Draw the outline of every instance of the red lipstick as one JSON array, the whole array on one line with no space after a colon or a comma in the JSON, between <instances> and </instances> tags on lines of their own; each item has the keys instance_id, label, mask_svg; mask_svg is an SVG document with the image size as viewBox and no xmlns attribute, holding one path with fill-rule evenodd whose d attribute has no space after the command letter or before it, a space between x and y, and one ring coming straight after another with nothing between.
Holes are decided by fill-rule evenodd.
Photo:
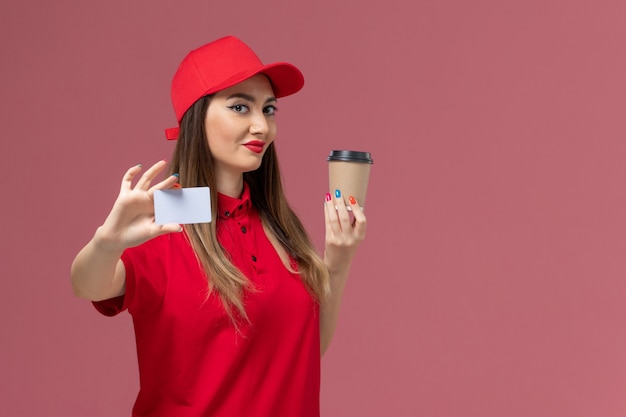
<instances>
[{"instance_id":1,"label":"red lipstick","mask_svg":"<svg viewBox=\"0 0 626 417\"><path fill-rule=\"evenodd\" d=\"M251 151L258 154L262 153L266 142L254 140L244 144L244 146L250 150Z\"/></svg>"}]
</instances>

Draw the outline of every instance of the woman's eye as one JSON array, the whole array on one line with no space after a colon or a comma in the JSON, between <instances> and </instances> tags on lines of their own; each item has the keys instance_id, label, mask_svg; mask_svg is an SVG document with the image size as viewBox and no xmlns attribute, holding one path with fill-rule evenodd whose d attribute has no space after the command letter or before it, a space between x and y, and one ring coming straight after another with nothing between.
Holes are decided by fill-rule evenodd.
<instances>
[{"instance_id":1,"label":"woman's eye","mask_svg":"<svg viewBox=\"0 0 626 417\"><path fill-rule=\"evenodd\" d=\"M271 105L264 108L264 113L270 115L274 115L278 109L276 108L278 107L272 106Z\"/></svg>"},{"instance_id":2,"label":"woman's eye","mask_svg":"<svg viewBox=\"0 0 626 417\"><path fill-rule=\"evenodd\" d=\"M237 105L229 106L229 108L238 113L245 113L249 110L247 106L245 105L239 104L235 104Z\"/></svg>"}]
</instances>

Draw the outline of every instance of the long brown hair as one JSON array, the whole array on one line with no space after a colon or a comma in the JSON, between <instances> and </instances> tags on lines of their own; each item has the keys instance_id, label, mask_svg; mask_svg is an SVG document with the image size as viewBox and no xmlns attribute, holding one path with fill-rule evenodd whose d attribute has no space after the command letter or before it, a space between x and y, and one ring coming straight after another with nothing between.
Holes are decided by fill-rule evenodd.
<instances>
[{"instance_id":1,"label":"long brown hair","mask_svg":"<svg viewBox=\"0 0 626 417\"><path fill-rule=\"evenodd\" d=\"M208 279L208 296L214 291L218 294L230 318L236 326L235 310L243 319L248 319L242 299L244 291L254 291L254 287L238 268L233 265L217 238L217 183L213 157L210 151L205 133L205 117L212 96L205 96L194 103L181 120L179 137L170 166L170 174L178 172L180 184L184 187L209 186L211 191L212 211L213 222L207 223L185 225L185 231L198 260ZM301 222L289 205L284 194L278 161L273 142L267 148L260 167L254 171L244 173L244 178L250 189L251 202L258 212L264 224L275 237L298 266L298 272L306 288L316 301L321 302L330 292L329 275L324 263L317 253Z\"/></svg>"}]
</instances>

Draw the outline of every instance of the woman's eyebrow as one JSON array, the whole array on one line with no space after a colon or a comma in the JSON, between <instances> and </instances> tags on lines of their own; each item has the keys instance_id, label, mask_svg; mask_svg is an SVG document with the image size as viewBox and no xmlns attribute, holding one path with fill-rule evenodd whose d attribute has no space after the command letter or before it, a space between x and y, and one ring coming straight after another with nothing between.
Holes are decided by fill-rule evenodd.
<instances>
[{"instance_id":1,"label":"woman's eyebrow","mask_svg":"<svg viewBox=\"0 0 626 417\"><path fill-rule=\"evenodd\" d=\"M254 97L250 95L243 93L235 93L227 97L227 99L238 98L246 100L250 102L255 103L256 101ZM276 97L270 97L265 100L265 103L276 101Z\"/></svg>"}]
</instances>

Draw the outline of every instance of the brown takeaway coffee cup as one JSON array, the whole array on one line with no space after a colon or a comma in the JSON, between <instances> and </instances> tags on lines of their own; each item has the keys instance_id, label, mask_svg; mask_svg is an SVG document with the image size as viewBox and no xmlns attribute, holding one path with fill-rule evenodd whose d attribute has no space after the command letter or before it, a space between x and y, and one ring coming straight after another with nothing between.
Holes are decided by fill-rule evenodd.
<instances>
[{"instance_id":1,"label":"brown takeaway coffee cup","mask_svg":"<svg viewBox=\"0 0 626 417\"><path fill-rule=\"evenodd\" d=\"M329 189L331 194L334 195L335 191L339 189L346 202L349 196L353 196L357 201L362 209L365 207L365 201L367 190L370 171L373 161L369 152L354 151L346 150L332 150L327 159L329 163Z\"/></svg>"}]
</instances>

